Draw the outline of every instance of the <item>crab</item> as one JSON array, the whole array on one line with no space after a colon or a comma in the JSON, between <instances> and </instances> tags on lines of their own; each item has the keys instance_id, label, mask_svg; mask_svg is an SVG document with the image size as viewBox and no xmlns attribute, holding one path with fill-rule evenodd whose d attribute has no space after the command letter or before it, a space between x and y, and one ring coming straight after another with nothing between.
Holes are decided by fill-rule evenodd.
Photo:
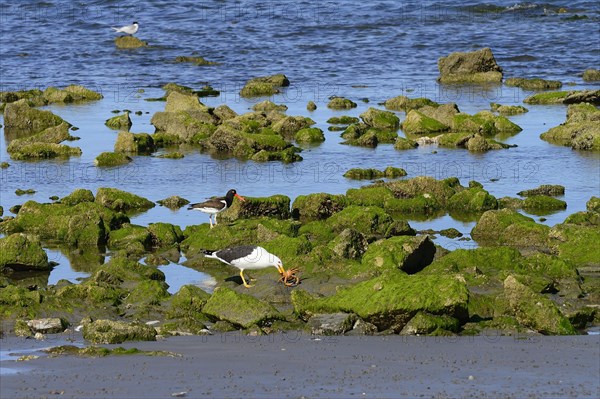
<instances>
[{"instance_id":1,"label":"crab","mask_svg":"<svg viewBox=\"0 0 600 399\"><path fill-rule=\"evenodd\" d=\"M299 276L295 274L299 272L299 269L295 268L293 268L286 271L284 270L281 274L281 276L278 282L281 281L285 286L290 287L295 286L299 284L300 280Z\"/></svg>"}]
</instances>

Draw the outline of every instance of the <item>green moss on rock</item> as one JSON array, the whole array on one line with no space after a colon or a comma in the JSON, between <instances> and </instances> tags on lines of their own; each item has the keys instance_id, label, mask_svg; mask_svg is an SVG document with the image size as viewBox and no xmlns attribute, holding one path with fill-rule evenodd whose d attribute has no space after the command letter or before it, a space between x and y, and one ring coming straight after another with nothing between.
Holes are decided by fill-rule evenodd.
<instances>
[{"instance_id":1,"label":"green moss on rock","mask_svg":"<svg viewBox=\"0 0 600 399\"><path fill-rule=\"evenodd\" d=\"M527 90L554 90L562 88L562 83L559 81L549 80L538 78L509 78L505 80L505 85L514 87L518 87Z\"/></svg>"},{"instance_id":2,"label":"green moss on rock","mask_svg":"<svg viewBox=\"0 0 600 399\"><path fill-rule=\"evenodd\" d=\"M119 321L103 320L97 320L83 325L83 338L95 344L116 344L128 341L155 341L157 333L153 327L138 322L128 323Z\"/></svg>"},{"instance_id":3,"label":"green moss on rock","mask_svg":"<svg viewBox=\"0 0 600 399\"><path fill-rule=\"evenodd\" d=\"M398 130L399 126L399 119L393 112L380 110L372 107L371 106L368 110L359 115L365 124L376 129L387 131L394 131Z\"/></svg>"},{"instance_id":4,"label":"green moss on rock","mask_svg":"<svg viewBox=\"0 0 600 399\"><path fill-rule=\"evenodd\" d=\"M591 82L600 81L600 70L592 68L584 70L582 77L584 81L589 82Z\"/></svg>"},{"instance_id":5,"label":"green moss on rock","mask_svg":"<svg viewBox=\"0 0 600 399\"><path fill-rule=\"evenodd\" d=\"M419 310L436 315L448 315L464 322L468 316L467 306L469 294L465 284L456 279L445 276L436 276L391 274L385 276L377 277L348 287L340 288L336 294L323 298L313 298L303 290L294 290L291 297L295 312L303 317L308 317L313 314L342 312L349 313L354 313L364 320L377 326L379 331L392 329L398 333Z\"/></svg>"},{"instance_id":6,"label":"green moss on rock","mask_svg":"<svg viewBox=\"0 0 600 399\"><path fill-rule=\"evenodd\" d=\"M564 195L565 191L565 187L561 185L541 185L534 189L530 189L521 191L516 194L525 197L536 196L560 196Z\"/></svg>"},{"instance_id":7,"label":"green moss on rock","mask_svg":"<svg viewBox=\"0 0 600 399\"><path fill-rule=\"evenodd\" d=\"M328 108L336 110L350 109L358 107L356 103L346 98L340 97L336 97L332 99L331 99L327 105Z\"/></svg>"},{"instance_id":8,"label":"green moss on rock","mask_svg":"<svg viewBox=\"0 0 600 399\"><path fill-rule=\"evenodd\" d=\"M16 233L4 238L0 238L0 273L7 268L15 270L48 270L51 268L46 254L39 241L34 237L29 236L22 234Z\"/></svg>"},{"instance_id":9,"label":"green moss on rock","mask_svg":"<svg viewBox=\"0 0 600 399\"><path fill-rule=\"evenodd\" d=\"M534 329L543 334L550 335L575 335L576 331L566 317L562 315L556 306L547 298L532 291L511 275L504 280L504 291L510 306L518 321L524 325Z\"/></svg>"},{"instance_id":10,"label":"green moss on rock","mask_svg":"<svg viewBox=\"0 0 600 399\"><path fill-rule=\"evenodd\" d=\"M95 202L113 210L120 211L144 211L155 206L153 202L134 194L114 188L110 188L102 187L97 190Z\"/></svg>"},{"instance_id":11,"label":"green moss on rock","mask_svg":"<svg viewBox=\"0 0 600 399\"><path fill-rule=\"evenodd\" d=\"M388 271L399 269L409 274L417 273L432 262L436 251L435 246L428 236L411 237L407 236L397 236L374 242L370 244L362 259L362 264L370 270L365 270L370 276L384 273Z\"/></svg>"},{"instance_id":12,"label":"green moss on rock","mask_svg":"<svg viewBox=\"0 0 600 399\"><path fill-rule=\"evenodd\" d=\"M405 96L398 96L385 101L384 105L386 109L397 111L403 111L407 112L413 109L416 110L425 106L430 106L437 107L441 105L436 102L426 98L409 98Z\"/></svg>"},{"instance_id":13,"label":"green moss on rock","mask_svg":"<svg viewBox=\"0 0 600 399\"><path fill-rule=\"evenodd\" d=\"M125 249L130 253L134 253L138 252L143 253L151 248L152 240L152 236L146 227L129 224L125 224L119 229L111 231L110 230L108 244L109 248L114 249Z\"/></svg>"},{"instance_id":14,"label":"green moss on rock","mask_svg":"<svg viewBox=\"0 0 600 399\"><path fill-rule=\"evenodd\" d=\"M523 205L523 209L530 213L536 214L547 214L552 212L556 212L567 208L567 202L549 196L541 195L535 195L533 196L529 196L524 200Z\"/></svg>"},{"instance_id":15,"label":"green moss on rock","mask_svg":"<svg viewBox=\"0 0 600 399\"><path fill-rule=\"evenodd\" d=\"M444 132L449 130L448 126L437 120L428 116L417 110L410 110L401 125L402 130L407 134L415 134L420 135Z\"/></svg>"},{"instance_id":16,"label":"green moss on rock","mask_svg":"<svg viewBox=\"0 0 600 399\"><path fill-rule=\"evenodd\" d=\"M129 116L129 111L124 113L110 118L106 120L105 125L111 129L118 130L123 130L127 131L131 128L132 124L131 120Z\"/></svg>"},{"instance_id":17,"label":"green moss on rock","mask_svg":"<svg viewBox=\"0 0 600 399\"><path fill-rule=\"evenodd\" d=\"M153 247L165 248L177 246L184 238L183 232L180 227L169 223L157 222L149 225L147 229L150 234L152 239L151 243Z\"/></svg>"},{"instance_id":18,"label":"green moss on rock","mask_svg":"<svg viewBox=\"0 0 600 399\"><path fill-rule=\"evenodd\" d=\"M445 57L441 57L438 61L438 67L440 74L438 81L444 84L469 83L479 84L484 83L501 83L503 75L501 67L497 64L490 48L484 48L471 52L455 52Z\"/></svg>"},{"instance_id":19,"label":"green moss on rock","mask_svg":"<svg viewBox=\"0 0 600 399\"><path fill-rule=\"evenodd\" d=\"M90 190L86 189L77 189L68 195L60 199L59 203L69 206L73 206L83 202L94 202L95 199L93 194Z\"/></svg>"},{"instance_id":20,"label":"green moss on rock","mask_svg":"<svg viewBox=\"0 0 600 399\"><path fill-rule=\"evenodd\" d=\"M456 333L459 329L461 323L455 318L444 315L433 315L423 312L418 312L403 328L400 333L402 335L445 335L440 332L444 331Z\"/></svg>"},{"instance_id":21,"label":"green moss on rock","mask_svg":"<svg viewBox=\"0 0 600 399\"><path fill-rule=\"evenodd\" d=\"M321 129L317 128L304 128L295 133L294 138L296 142L301 143L319 143L325 141L325 138Z\"/></svg>"},{"instance_id":22,"label":"green moss on rock","mask_svg":"<svg viewBox=\"0 0 600 399\"><path fill-rule=\"evenodd\" d=\"M492 103L490 104L492 112L497 112L502 115L516 115L528 112L528 109L522 106L507 105L503 105L496 103Z\"/></svg>"},{"instance_id":23,"label":"green moss on rock","mask_svg":"<svg viewBox=\"0 0 600 399\"><path fill-rule=\"evenodd\" d=\"M325 193L315 193L307 195L301 195L297 196L292 205L292 209L291 213L294 218L303 221L328 219L328 218L335 213L340 211L346 206L347 202L346 197L342 195L333 195Z\"/></svg>"},{"instance_id":24,"label":"green moss on rock","mask_svg":"<svg viewBox=\"0 0 600 399\"><path fill-rule=\"evenodd\" d=\"M528 96L522 101L527 104L545 105L554 104L563 104L564 100L567 96L569 92L567 91L557 91L553 92L548 92L538 93Z\"/></svg>"},{"instance_id":25,"label":"green moss on rock","mask_svg":"<svg viewBox=\"0 0 600 399\"><path fill-rule=\"evenodd\" d=\"M231 207L219 215L219 219L225 221L232 221L244 218L268 217L280 219L287 219L290 215L290 198L283 195L274 195L269 197L244 197L245 201L241 201L235 200Z\"/></svg>"},{"instance_id":26,"label":"green moss on rock","mask_svg":"<svg viewBox=\"0 0 600 399\"><path fill-rule=\"evenodd\" d=\"M485 190L479 187L475 187L458 192L452 196L449 200L447 207L450 211L471 212L482 212L498 208L498 203L495 197L490 194Z\"/></svg>"},{"instance_id":27,"label":"green moss on rock","mask_svg":"<svg viewBox=\"0 0 600 399\"><path fill-rule=\"evenodd\" d=\"M190 203L190 201L184 198L177 196L171 196L161 200L157 201L157 203L170 209L176 210Z\"/></svg>"},{"instance_id":28,"label":"green moss on rock","mask_svg":"<svg viewBox=\"0 0 600 399\"><path fill-rule=\"evenodd\" d=\"M122 153L108 152L102 152L94 159L94 164L99 167L113 167L118 166L125 165L132 162L132 158Z\"/></svg>"},{"instance_id":29,"label":"green moss on rock","mask_svg":"<svg viewBox=\"0 0 600 399\"><path fill-rule=\"evenodd\" d=\"M133 36L126 35L122 36L116 37L114 41L117 48L122 49L132 49L144 47L148 46L148 43L137 38Z\"/></svg>"},{"instance_id":30,"label":"green moss on rock","mask_svg":"<svg viewBox=\"0 0 600 399\"><path fill-rule=\"evenodd\" d=\"M503 245L507 245L522 249L542 250L548 250L549 243L548 241L549 227L544 225L538 224L532 219L509 209L489 210L483 214L471 232L472 238L482 245L489 245L494 246Z\"/></svg>"},{"instance_id":31,"label":"green moss on rock","mask_svg":"<svg viewBox=\"0 0 600 399\"><path fill-rule=\"evenodd\" d=\"M204 306L202 310L204 314L216 320L222 320L247 329L253 325L262 325L267 322L273 320L283 319L283 316L273 307L269 304L253 297L247 294L240 294L235 291L225 287L218 287L213 293Z\"/></svg>"}]
</instances>

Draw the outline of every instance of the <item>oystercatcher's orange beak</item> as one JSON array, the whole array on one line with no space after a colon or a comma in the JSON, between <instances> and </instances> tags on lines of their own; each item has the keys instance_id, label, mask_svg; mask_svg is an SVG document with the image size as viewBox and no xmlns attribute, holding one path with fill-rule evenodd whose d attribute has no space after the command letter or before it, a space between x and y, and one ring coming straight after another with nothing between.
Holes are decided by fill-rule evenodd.
<instances>
[{"instance_id":1,"label":"oystercatcher's orange beak","mask_svg":"<svg viewBox=\"0 0 600 399\"><path fill-rule=\"evenodd\" d=\"M236 193L235 196L236 197L243 202L245 202L245 199L243 197Z\"/></svg>"}]
</instances>

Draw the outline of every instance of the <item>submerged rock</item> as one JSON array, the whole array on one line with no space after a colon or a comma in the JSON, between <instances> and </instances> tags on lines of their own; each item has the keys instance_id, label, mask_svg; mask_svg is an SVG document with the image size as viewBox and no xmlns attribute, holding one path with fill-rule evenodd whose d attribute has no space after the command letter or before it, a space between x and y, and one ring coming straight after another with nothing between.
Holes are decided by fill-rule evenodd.
<instances>
[{"instance_id":1,"label":"submerged rock","mask_svg":"<svg viewBox=\"0 0 600 399\"><path fill-rule=\"evenodd\" d=\"M0 238L0 274L8 269L15 270L50 270L51 266L47 256L39 241L34 237L16 233L4 238Z\"/></svg>"},{"instance_id":2,"label":"submerged rock","mask_svg":"<svg viewBox=\"0 0 600 399\"><path fill-rule=\"evenodd\" d=\"M438 80L442 84L465 83L498 83L502 81L502 68L497 64L490 48L484 48L479 50L471 52L455 52L446 57L443 57L438 60L438 66L440 73Z\"/></svg>"},{"instance_id":3,"label":"submerged rock","mask_svg":"<svg viewBox=\"0 0 600 399\"><path fill-rule=\"evenodd\" d=\"M198 56L177 56L175 59L175 63L191 63L197 66L219 65L221 63L206 60L204 57Z\"/></svg>"},{"instance_id":4,"label":"submerged rock","mask_svg":"<svg viewBox=\"0 0 600 399\"><path fill-rule=\"evenodd\" d=\"M522 106L507 105L503 105L496 103L490 103L491 109L493 112L497 112L502 115L516 115L528 112L528 111L529 110Z\"/></svg>"}]
</instances>

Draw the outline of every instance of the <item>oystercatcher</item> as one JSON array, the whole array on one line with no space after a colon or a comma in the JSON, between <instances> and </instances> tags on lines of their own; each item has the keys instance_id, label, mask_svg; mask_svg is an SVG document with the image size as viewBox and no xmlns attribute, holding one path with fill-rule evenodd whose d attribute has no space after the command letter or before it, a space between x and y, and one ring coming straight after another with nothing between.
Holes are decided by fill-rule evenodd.
<instances>
[{"instance_id":1,"label":"oystercatcher","mask_svg":"<svg viewBox=\"0 0 600 399\"><path fill-rule=\"evenodd\" d=\"M285 272L280 258L259 246L244 245L215 251L205 250L202 251L206 257L217 259L222 262L240 269L240 276L245 287L252 287L246 281L242 272L246 269L254 270L266 268L271 266L276 267L281 275Z\"/></svg>"},{"instance_id":2,"label":"oystercatcher","mask_svg":"<svg viewBox=\"0 0 600 399\"><path fill-rule=\"evenodd\" d=\"M208 213L209 217L210 227L214 228L212 219L214 214L214 225L217 225L217 214L221 212L230 207L233 201L234 196L243 202L246 200L237 193L235 189L230 189L224 197L212 198L204 202L200 203L191 204L188 208L188 210L196 210L204 213Z\"/></svg>"},{"instance_id":3,"label":"oystercatcher","mask_svg":"<svg viewBox=\"0 0 600 399\"><path fill-rule=\"evenodd\" d=\"M138 22L133 22L133 24L124 26L119 28L111 27L115 32L116 33L123 33L131 35L133 35L137 32L139 27Z\"/></svg>"}]
</instances>

